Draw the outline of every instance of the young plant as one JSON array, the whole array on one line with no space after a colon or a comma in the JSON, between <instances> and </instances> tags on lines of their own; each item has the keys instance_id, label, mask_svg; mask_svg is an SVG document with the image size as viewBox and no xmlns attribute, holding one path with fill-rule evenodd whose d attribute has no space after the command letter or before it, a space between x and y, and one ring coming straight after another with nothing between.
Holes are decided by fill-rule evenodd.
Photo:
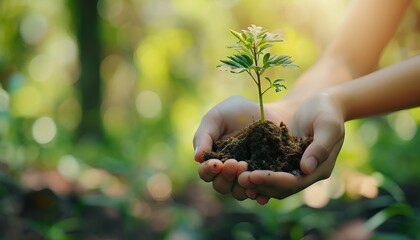
<instances>
[{"instance_id":1,"label":"young plant","mask_svg":"<svg viewBox=\"0 0 420 240\"><path fill-rule=\"evenodd\" d=\"M242 30L242 33L232 30L229 31L237 38L238 42L233 46L228 47L236 50L236 54L227 57L227 60L220 60L223 64L216 66L222 70L229 70L233 73L241 73L246 72L252 79L257 86L259 99L260 113L260 121L264 123L265 119L263 104L263 95L270 89L274 88L276 92L280 92L282 88L286 89L285 85L281 84L285 79L277 79L273 80L269 77L265 77L269 84L263 91L261 78L266 70L275 66L290 67L297 67L296 65L292 64L293 60L290 56L281 55L279 56L270 54L267 50L273 46L272 43L284 41L279 35L268 32L261 27L252 25L247 30Z\"/></svg>"}]
</instances>

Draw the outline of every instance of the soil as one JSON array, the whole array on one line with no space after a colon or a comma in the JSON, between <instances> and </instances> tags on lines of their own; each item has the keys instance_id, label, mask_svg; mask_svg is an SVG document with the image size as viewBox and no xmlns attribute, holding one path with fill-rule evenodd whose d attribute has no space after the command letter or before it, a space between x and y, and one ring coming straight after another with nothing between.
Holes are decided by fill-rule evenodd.
<instances>
[{"instance_id":1,"label":"soil","mask_svg":"<svg viewBox=\"0 0 420 240\"><path fill-rule=\"evenodd\" d=\"M213 144L212 151L204 153L204 160L215 159L219 159L223 161L230 159L234 159L248 162L248 171L259 170L265 170L289 172L295 175L302 175L300 168L300 160L305 150L313 140L312 137L298 138L290 135L287 126L282 122L279 126L269 121L262 122L258 121L251 124L236 135L226 139L217 141Z\"/></svg>"}]
</instances>

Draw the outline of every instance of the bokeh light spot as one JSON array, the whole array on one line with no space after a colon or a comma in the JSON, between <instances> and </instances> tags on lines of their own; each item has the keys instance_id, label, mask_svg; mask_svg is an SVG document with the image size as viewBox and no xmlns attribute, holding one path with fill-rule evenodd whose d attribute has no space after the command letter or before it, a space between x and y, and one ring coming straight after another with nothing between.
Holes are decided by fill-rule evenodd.
<instances>
[{"instance_id":1,"label":"bokeh light spot","mask_svg":"<svg viewBox=\"0 0 420 240\"><path fill-rule=\"evenodd\" d=\"M122 0L100 0L97 7L98 9L98 11L101 17L108 20L111 20L118 16L122 11L124 6L124 1Z\"/></svg>"},{"instance_id":2,"label":"bokeh light spot","mask_svg":"<svg viewBox=\"0 0 420 240\"><path fill-rule=\"evenodd\" d=\"M131 212L135 217L147 219L152 213L152 210L150 206L145 202L138 200L132 200L131 202L130 200Z\"/></svg>"},{"instance_id":3,"label":"bokeh light spot","mask_svg":"<svg viewBox=\"0 0 420 240\"><path fill-rule=\"evenodd\" d=\"M157 201L164 201L168 199L171 195L172 191L172 185L171 181L167 175L162 173L158 173L150 177L147 181L147 189L152 198Z\"/></svg>"},{"instance_id":4,"label":"bokeh light spot","mask_svg":"<svg viewBox=\"0 0 420 240\"><path fill-rule=\"evenodd\" d=\"M367 146L372 146L377 142L379 134L378 126L373 122L371 121L366 121L362 123L358 130L358 134L362 140L366 143Z\"/></svg>"},{"instance_id":5,"label":"bokeh light spot","mask_svg":"<svg viewBox=\"0 0 420 240\"><path fill-rule=\"evenodd\" d=\"M50 43L47 49L47 55L52 59L54 59L54 64L58 66L65 66L75 64L77 60L78 55L78 51L76 43L74 39L69 36L65 34L56 34L54 37L50 39Z\"/></svg>"},{"instance_id":6,"label":"bokeh light spot","mask_svg":"<svg viewBox=\"0 0 420 240\"><path fill-rule=\"evenodd\" d=\"M149 118L155 118L160 114L162 106L161 100L159 96L155 92L146 90L142 92L137 96L136 101L136 107L138 112L142 117Z\"/></svg>"},{"instance_id":7,"label":"bokeh light spot","mask_svg":"<svg viewBox=\"0 0 420 240\"><path fill-rule=\"evenodd\" d=\"M36 115L39 111L42 105L42 98L41 94L38 89L32 86L26 86L19 89L12 93L11 98L11 109L13 114L17 116L27 116L27 117Z\"/></svg>"},{"instance_id":8,"label":"bokeh light spot","mask_svg":"<svg viewBox=\"0 0 420 240\"><path fill-rule=\"evenodd\" d=\"M53 119L49 117L42 117L37 119L34 123L32 127L32 134L34 138L38 143L42 144L46 144L52 141L56 135L57 131L57 129L55 123Z\"/></svg>"},{"instance_id":9,"label":"bokeh light spot","mask_svg":"<svg viewBox=\"0 0 420 240\"><path fill-rule=\"evenodd\" d=\"M401 139L405 141L409 141L414 138L414 137L417 132L417 127L415 119L407 112L409 111L399 111L392 115L390 118L391 125L398 136Z\"/></svg>"},{"instance_id":10,"label":"bokeh light spot","mask_svg":"<svg viewBox=\"0 0 420 240\"><path fill-rule=\"evenodd\" d=\"M27 44L35 44L39 42L45 35L47 31L48 25L47 19L43 15L37 14L32 14L27 16L26 16L23 20L20 26L20 32L22 37Z\"/></svg>"},{"instance_id":11,"label":"bokeh light spot","mask_svg":"<svg viewBox=\"0 0 420 240\"><path fill-rule=\"evenodd\" d=\"M363 196L367 198L372 198L370 199L377 197L378 193L379 193L377 180L372 176L368 176L358 173L353 173L355 174L350 174L348 178L347 179L347 187L346 189L349 196Z\"/></svg>"},{"instance_id":12,"label":"bokeh light spot","mask_svg":"<svg viewBox=\"0 0 420 240\"><path fill-rule=\"evenodd\" d=\"M51 75L53 71L52 63L49 58L45 55L36 55L31 61L29 65L29 73L33 80L38 81L44 81L48 79Z\"/></svg>"},{"instance_id":13,"label":"bokeh light spot","mask_svg":"<svg viewBox=\"0 0 420 240\"><path fill-rule=\"evenodd\" d=\"M62 176L70 180L72 180L77 179L77 178L80 174L80 166L77 160L74 156L70 155L64 155L66 156L61 157L58 163L57 168L57 169Z\"/></svg>"},{"instance_id":14,"label":"bokeh light spot","mask_svg":"<svg viewBox=\"0 0 420 240\"><path fill-rule=\"evenodd\" d=\"M327 205L330 199L329 193L328 190L328 185L327 180L323 180L323 181L316 182L316 183L310 186L303 191L303 195L305 203L309 206L315 208L321 208Z\"/></svg>"},{"instance_id":15,"label":"bokeh light spot","mask_svg":"<svg viewBox=\"0 0 420 240\"><path fill-rule=\"evenodd\" d=\"M105 171L101 169L99 169L92 168L84 171L82 173L78 180L79 183L84 190L91 190L97 188L98 188L106 181L110 178L110 174Z\"/></svg>"}]
</instances>

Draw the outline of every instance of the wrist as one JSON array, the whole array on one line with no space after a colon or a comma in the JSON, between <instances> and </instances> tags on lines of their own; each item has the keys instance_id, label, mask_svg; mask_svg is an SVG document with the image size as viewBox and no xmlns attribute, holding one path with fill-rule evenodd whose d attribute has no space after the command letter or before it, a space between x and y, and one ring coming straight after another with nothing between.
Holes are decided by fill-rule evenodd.
<instances>
[{"instance_id":1,"label":"wrist","mask_svg":"<svg viewBox=\"0 0 420 240\"><path fill-rule=\"evenodd\" d=\"M330 88L324 90L324 91L320 92L320 97L326 99L323 101L328 101L335 109L339 116L342 120L344 122L350 120L348 114L345 102L345 96L341 91L341 87L339 86L335 86Z\"/></svg>"},{"instance_id":2,"label":"wrist","mask_svg":"<svg viewBox=\"0 0 420 240\"><path fill-rule=\"evenodd\" d=\"M350 70L350 66L348 66L346 61L341 58L337 56L323 56L322 58L303 74L299 78L293 86L293 87L287 94L285 98L289 98L299 102L301 102L314 95L329 88L349 81L353 79L353 77Z\"/></svg>"}]
</instances>

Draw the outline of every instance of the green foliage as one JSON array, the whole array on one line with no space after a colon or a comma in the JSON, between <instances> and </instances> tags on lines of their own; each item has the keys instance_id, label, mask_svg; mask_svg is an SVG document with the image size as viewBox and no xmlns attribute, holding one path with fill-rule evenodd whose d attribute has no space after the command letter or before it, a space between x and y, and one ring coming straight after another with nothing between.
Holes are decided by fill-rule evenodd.
<instances>
[{"instance_id":1,"label":"green foliage","mask_svg":"<svg viewBox=\"0 0 420 240\"><path fill-rule=\"evenodd\" d=\"M262 97L268 90L274 88L276 92L280 92L282 88L286 89L285 85L281 84L285 79L278 79L272 80L268 77L265 77L269 84L265 90L262 90L261 78L267 69L277 66L288 67L298 67L293 64L293 60L291 56L281 55L272 55L266 51L274 45L272 43L284 41L283 40L280 35L271 33L258 26L252 25L246 30L242 30L242 33L231 30L232 35L237 38L238 42L233 46L228 47L236 50L237 53L227 57L227 60L220 60L223 64L216 66L223 70L229 70L233 73L241 73L246 72L252 79L257 86L260 106L261 121L265 121Z\"/></svg>"}]
</instances>

